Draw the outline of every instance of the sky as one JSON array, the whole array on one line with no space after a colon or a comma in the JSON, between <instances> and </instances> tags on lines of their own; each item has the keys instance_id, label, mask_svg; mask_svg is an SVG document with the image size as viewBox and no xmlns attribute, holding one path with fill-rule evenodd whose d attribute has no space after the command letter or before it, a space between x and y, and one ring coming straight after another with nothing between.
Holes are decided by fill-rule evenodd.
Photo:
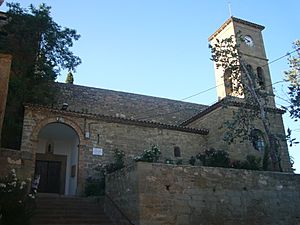
<instances>
[{"instance_id":1,"label":"sky","mask_svg":"<svg viewBox=\"0 0 300 225\"><path fill-rule=\"evenodd\" d=\"M270 69L273 83L280 81L284 78L284 71L289 69L286 57L273 63L271 62L292 51L292 42L300 38L299 22L300 18L300 0L283 0L271 1L253 0L249 1L241 0L103 0L78 1L63 0L29 0L9 1L5 2L20 2L21 6L28 7L30 3L36 6L43 2L52 7L52 16L59 25L75 29L81 36L80 40L75 42L72 51L82 59L82 63L74 74L75 84L102 88L180 100L196 95L184 101L210 105L217 101L213 65L208 47L208 37L228 19L230 15L265 26L263 33L266 52L270 62ZM293 135L300 140L299 122L292 122L287 113L284 117L285 128L290 127L293 131ZM294 159L297 173L300 173L300 144L290 148L290 154ZM274 85L276 95L284 97L284 83ZM64 70L57 81L65 82L67 72ZM278 106L287 105L277 97L276 102ZM0 8L1 11L7 11L4 3Z\"/></svg>"}]
</instances>

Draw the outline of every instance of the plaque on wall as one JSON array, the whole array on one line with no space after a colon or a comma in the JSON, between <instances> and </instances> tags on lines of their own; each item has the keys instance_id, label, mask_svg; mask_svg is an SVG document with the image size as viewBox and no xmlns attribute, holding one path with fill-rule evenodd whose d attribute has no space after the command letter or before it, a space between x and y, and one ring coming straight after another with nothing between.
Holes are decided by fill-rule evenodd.
<instances>
[{"instance_id":1,"label":"plaque on wall","mask_svg":"<svg viewBox=\"0 0 300 225\"><path fill-rule=\"evenodd\" d=\"M101 148L95 148L94 146L93 151L93 155L102 156L103 154L103 149Z\"/></svg>"}]
</instances>

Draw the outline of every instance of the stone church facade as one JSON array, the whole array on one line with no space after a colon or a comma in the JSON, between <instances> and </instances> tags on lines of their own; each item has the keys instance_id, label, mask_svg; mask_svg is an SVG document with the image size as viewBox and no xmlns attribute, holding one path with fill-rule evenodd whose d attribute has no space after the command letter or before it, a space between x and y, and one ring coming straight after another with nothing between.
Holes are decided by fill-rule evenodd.
<instances>
[{"instance_id":1,"label":"stone church facade","mask_svg":"<svg viewBox=\"0 0 300 225\"><path fill-rule=\"evenodd\" d=\"M242 160L249 154L263 157L263 151L258 151L251 141L229 145L223 141L224 128L220 128L224 122L232 117L232 112L238 107L244 107L239 101L232 100L228 108L222 108L224 100L230 95L225 84L223 73L216 69L216 79L219 101L215 104L210 106L135 94L69 84L56 83L58 94L57 103L48 106L27 104L25 110L21 150L23 173L27 175L33 176L34 172L42 173L41 186L44 192L58 193L68 195L74 195L83 193L86 178L93 176L94 168L98 165L112 162L114 150L118 149L125 152L127 162L132 161L135 156L139 155L152 145L158 145L162 153L161 162L166 159L181 160L186 165L191 156L210 148L228 151L231 159ZM236 34L239 29L249 38L249 43L240 46L244 53L246 61L261 74L267 92L272 95L272 84L266 56L261 32L263 28L262 26L232 17L223 24L209 39L212 43L216 38L220 39ZM270 115L270 128L273 133L284 135L284 127L282 119L283 111L275 108L273 95L270 99L270 106L268 111ZM284 172L291 172L291 168L287 146L284 141L280 141L280 150L282 167ZM260 120L253 121L257 130L264 130Z\"/></svg>"}]
</instances>

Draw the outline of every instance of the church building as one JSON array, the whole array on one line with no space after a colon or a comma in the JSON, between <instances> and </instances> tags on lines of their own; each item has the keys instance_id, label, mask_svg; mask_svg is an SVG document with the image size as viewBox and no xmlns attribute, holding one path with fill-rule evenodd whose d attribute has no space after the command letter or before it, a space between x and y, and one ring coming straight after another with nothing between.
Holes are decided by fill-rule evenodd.
<instances>
[{"instance_id":1,"label":"church building","mask_svg":"<svg viewBox=\"0 0 300 225\"><path fill-rule=\"evenodd\" d=\"M93 176L94 168L98 165L112 162L115 148L125 152L126 163L132 161L146 149L148 149L153 145L157 145L161 151L161 163L166 159L181 160L186 165L191 157L212 148L227 151L231 159L244 160L247 155L253 155L263 158L266 136L260 120L253 121L258 137L253 141L238 142L228 145L223 139L225 129L223 125L225 121L231 119L233 110L244 106L238 98L232 98L228 107L223 107L224 101L234 94L226 83L227 76L221 68L215 68L218 102L210 106L136 94L70 84L60 83L54 84L58 91L57 103L49 105L26 104L24 118L21 150L22 154L24 171L31 176L36 173L41 175L40 186L40 192L57 193L65 195L78 195L84 191L85 182L87 178ZM215 32L209 38L210 43L234 35L238 41L237 37L241 31L244 37L244 41L240 43L240 50L243 54L243 58L257 75L258 83L270 97L268 103L268 111L271 132L284 136L285 132L282 118L283 111L276 108L274 98L270 73L262 35L263 26L233 17L231 17ZM291 173L291 168L286 141L278 140L282 171Z\"/></svg>"}]
</instances>

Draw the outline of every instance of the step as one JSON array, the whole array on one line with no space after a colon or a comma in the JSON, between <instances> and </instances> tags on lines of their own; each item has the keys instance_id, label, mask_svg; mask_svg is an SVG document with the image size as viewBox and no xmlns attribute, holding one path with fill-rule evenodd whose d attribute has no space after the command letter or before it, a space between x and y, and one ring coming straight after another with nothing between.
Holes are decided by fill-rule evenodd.
<instances>
[{"instance_id":1,"label":"step","mask_svg":"<svg viewBox=\"0 0 300 225\"><path fill-rule=\"evenodd\" d=\"M56 195L50 196L44 196L42 195L38 197L36 202L37 208L31 221L31 225L65 225L69 224L78 225L113 225L109 218L104 211L104 199L85 198L79 197L60 196Z\"/></svg>"}]
</instances>

